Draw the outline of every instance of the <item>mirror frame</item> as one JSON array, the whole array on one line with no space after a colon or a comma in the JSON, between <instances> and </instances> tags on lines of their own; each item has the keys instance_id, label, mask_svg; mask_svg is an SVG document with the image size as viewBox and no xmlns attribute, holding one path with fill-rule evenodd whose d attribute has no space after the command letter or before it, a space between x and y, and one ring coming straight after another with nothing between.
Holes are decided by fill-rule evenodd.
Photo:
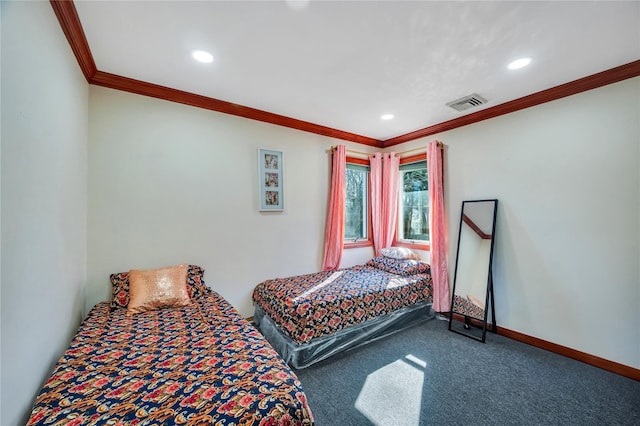
<instances>
[{"instance_id":1,"label":"mirror frame","mask_svg":"<svg viewBox=\"0 0 640 426\"><path fill-rule=\"evenodd\" d=\"M458 240L454 273L454 280L451 298L451 305L449 315L449 331L462 335L481 342L485 343L486 337L489 307L491 310L491 326L490 331L497 334L497 329L495 317L495 311L493 291L493 257L496 232L496 222L498 206L498 199L483 199L481 200L467 200L462 202L458 235ZM460 242L463 222L465 204L478 203L481 202L493 202L492 234L490 247L487 282L485 302L484 318L481 320L454 312L454 304L456 287L456 283L458 276L458 264L460 249ZM480 337L451 328L453 321L464 321L463 328L467 330L474 328L482 328L482 336Z\"/></svg>"}]
</instances>

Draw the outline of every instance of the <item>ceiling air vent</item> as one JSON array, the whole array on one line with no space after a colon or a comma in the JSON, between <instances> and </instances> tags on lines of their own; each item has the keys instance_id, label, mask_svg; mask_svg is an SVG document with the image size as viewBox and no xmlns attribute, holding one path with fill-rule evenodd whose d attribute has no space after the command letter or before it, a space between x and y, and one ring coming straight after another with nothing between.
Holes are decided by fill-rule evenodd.
<instances>
[{"instance_id":1,"label":"ceiling air vent","mask_svg":"<svg viewBox=\"0 0 640 426\"><path fill-rule=\"evenodd\" d=\"M458 111L463 111L468 109L474 107L487 103L486 99L479 95L475 93L464 97L447 103L446 105Z\"/></svg>"}]
</instances>

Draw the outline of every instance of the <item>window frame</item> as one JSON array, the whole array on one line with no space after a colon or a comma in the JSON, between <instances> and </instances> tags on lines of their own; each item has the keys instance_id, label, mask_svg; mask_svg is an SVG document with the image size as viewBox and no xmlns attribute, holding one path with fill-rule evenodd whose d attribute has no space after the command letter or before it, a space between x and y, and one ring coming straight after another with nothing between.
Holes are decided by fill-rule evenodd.
<instances>
[{"instance_id":1,"label":"window frame","mask_svg":"<svg viewBox=\"0 0 640 426\"><path fill-rule=\"evenodd\" d=\"M398 201L396 226L396 230L394 237L393 245L403 247L426 251L430 251L430 245L431 229L429 229L429 241L417 242L422 240L417 240L399 239L400 228L401 224L401 219L400 215L402 199L402 180L400 175L398 190ZM428 173L425 153L403 158L400 159L400 164L401 166L415 163L424 162Z\"/></svg>"},{"instance_id":2,"label":"window frame","mask_svg":"<svg viewBox=\"0 0 640 426\"><path fill-rule=\"evenodd\" d=\"M370 169L367 171L366 206L366 215L365 213L366 220L367 238L352 240L354 239L343 239L343 248L347 249L373 246L372 233L371 207L370 194L370 187L371 183L370 178ZM370 168L370 165L369 159L365 159L353 157L346 157L346 163ZM346 213L345 215L345 221L346 219Z\"/></svg>"}]
</instances>

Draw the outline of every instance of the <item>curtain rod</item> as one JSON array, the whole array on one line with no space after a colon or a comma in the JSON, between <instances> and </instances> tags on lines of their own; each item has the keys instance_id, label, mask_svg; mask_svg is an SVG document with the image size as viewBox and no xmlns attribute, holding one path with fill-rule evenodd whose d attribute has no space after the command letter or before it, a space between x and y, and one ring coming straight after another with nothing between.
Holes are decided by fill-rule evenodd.
<instances>
[{"instance_id":1,"label":"curtain rod","mask_svg":"<svg viewBox=\"0 0 640 426\"><path fill-rule=\"evenodd\" d=\"M367 156L373 155L375 153L370 153L364 152L348 149L344 150L348 153L360 155ZM332 152L336 150L337 147L335 146L331 146L330 150L327 152Z\"/></svg>"},{"instance_id":2,"label":"curtain rod","mask_svg":"<svg viewBox=\"0 0 640 426\"><path fill-rule=\"evenodd\" d=\"M426 154L426 148L424 147L419 147L421 148L416 148L396 153L394 154L399 157L408 153L419 151L424 151ZM359 155L370 156L375 154L373 153L369 153L348 149L347 148L345 152ZM437 141L439 147L444 147L443 143L439 141ZM329 152L333 152L336 148L336 146L332 146Z\"/></svg>"}]
</instances>

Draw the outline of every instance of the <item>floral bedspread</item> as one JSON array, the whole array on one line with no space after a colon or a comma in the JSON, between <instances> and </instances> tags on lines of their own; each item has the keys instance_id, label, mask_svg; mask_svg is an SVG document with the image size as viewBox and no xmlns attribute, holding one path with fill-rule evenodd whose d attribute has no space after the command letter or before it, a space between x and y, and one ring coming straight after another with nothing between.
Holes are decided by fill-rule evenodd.
<instances>
[{"instance_id":1,"label":"floral bedspread","mask_svg":"<svg viewBox=\"0 0 640 426\"><path fill-rule=\"evenodd\" d=\"M401 308L423 302L432 303L432 280L429 272L407 276L397 275L371 266L359 265L350 268L333 271L327 271L298 276L268 280L258 285L253 291L253 301L265 311L293 341L299 344L305 343L316 337L328 335L347 327L359 324L378 316L387 314Z\"/></svg>"},{"instance_id":2,"label":"floral bedspread","mask_svg":"<svg viewBox=\"0 0 640 426\"><path fill-rule=\"evenodd\" d=\"M109 303L99 303L89 312L71 343L36 399L28 424L103 425L157 425L211 424L222 425L311 425L313 419L300 383L295 375L255 328L237 313L229 303L216 293L212 291L187 306L177 309L167 309L128 316L125 309L110 310Z\"/></svg>"},{"instance_id":3,"label":"floral bedspread","mask_svg":"<svg viewBox=\"0 0 640 426\"><path fill-rule=\"evenodd\" d=\"M477 319L484 320L485 315L485 311L482 307L478 306L467 299L458 295L455 295L454 298L453 312L466 316L472 317Z\"/></svg>"}]
</instances>

